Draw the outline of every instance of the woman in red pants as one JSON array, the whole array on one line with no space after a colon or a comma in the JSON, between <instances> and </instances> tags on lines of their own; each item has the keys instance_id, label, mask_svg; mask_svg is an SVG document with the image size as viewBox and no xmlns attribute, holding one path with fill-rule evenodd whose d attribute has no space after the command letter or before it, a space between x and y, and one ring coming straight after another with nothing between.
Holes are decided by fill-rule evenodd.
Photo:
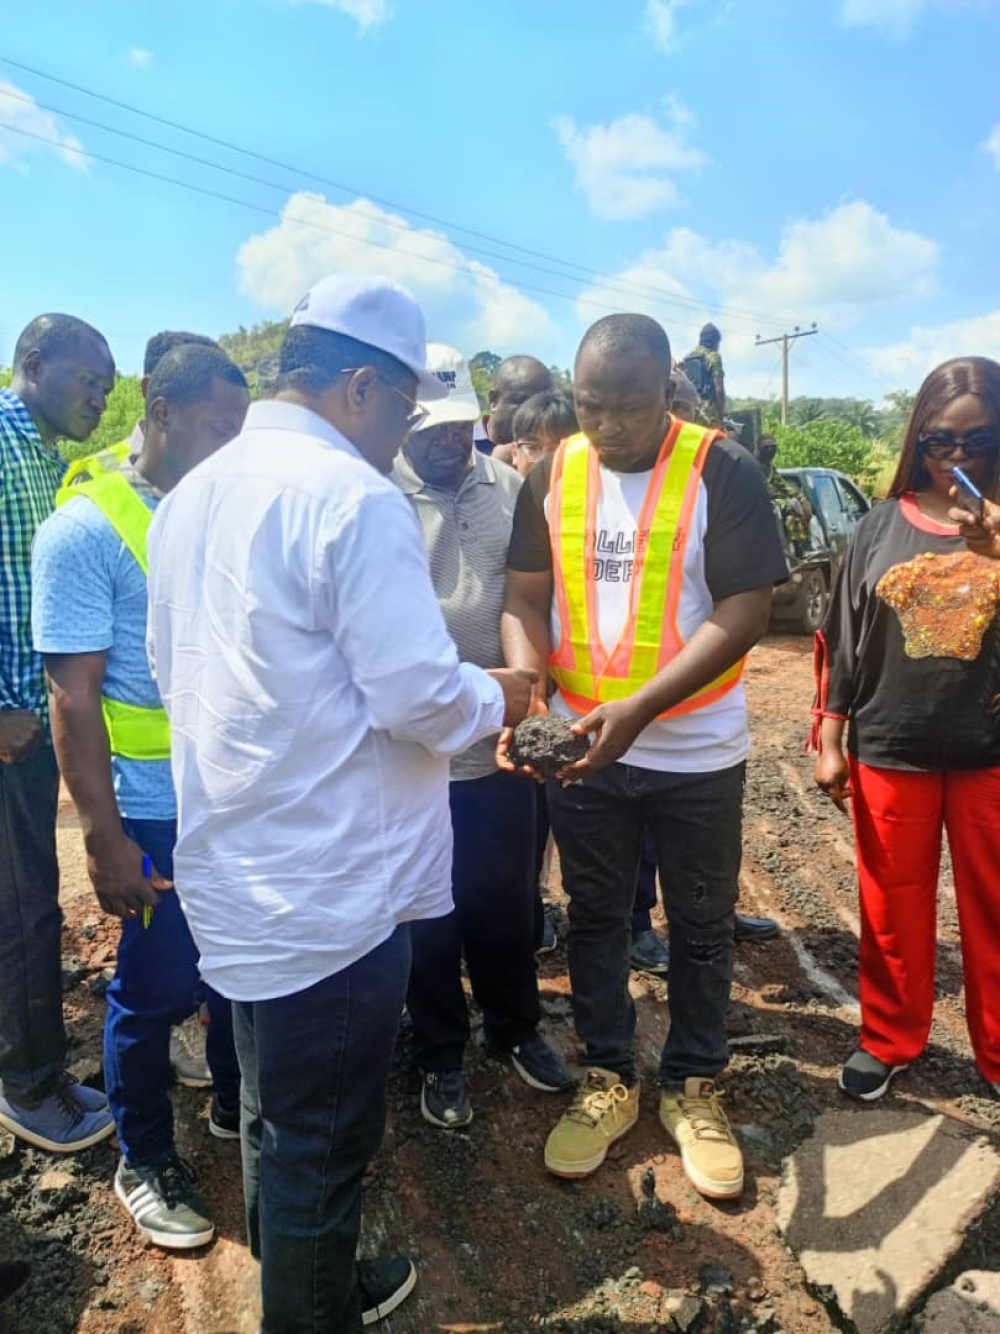
<instances>
[{"instance_id":1,"label":"woman in red pants","mask_svg":"<svg viewBox=\"0 0 1000 1334\"><path fill-rule=\"evenodd\" d=\"M928 375L917 396L888 500L865 517L853 536L816 649L817 698L814 734L817 783L842 810L852 796L862 921L859 962L862 1023L859 1046L843 1067L838 1087L867 1102L881 1097L895 1074L923 1052L933 1010L937 891L943 828L948 830L962 943L967 1021L978 1068L1000 1096L1000 659L1000 564L970 551L948 516L956 464L987 495L996 497L1000 462L1000 364L975 356L946 362Z\"/></svg>"}]
</instances>

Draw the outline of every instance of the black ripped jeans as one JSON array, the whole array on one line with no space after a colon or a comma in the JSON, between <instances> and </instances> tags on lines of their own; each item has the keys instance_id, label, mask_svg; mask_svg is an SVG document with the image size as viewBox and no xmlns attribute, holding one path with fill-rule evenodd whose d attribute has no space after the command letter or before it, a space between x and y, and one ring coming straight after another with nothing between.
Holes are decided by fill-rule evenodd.
<instances>
[{"instance_id":1,"label":"black ripped jeans","mask_svg":"<svg viewBox=\"0 0 1000 1334\"><path fill-rule=\"evenodd\" d=\"M690 1076L713 1078L729 1060L725 1026L732 976L732 934L740 863L744 763L716 773L663 773L616 762L581 785L564 788L552 782L546 787L551 824L559 850L563 884L569 899L568 956L575 1026L586 1047L588 1064L615 1072L628 1086L635 1082L635 1009L628 990L631 925L643 833L648 830L654 842L670 936L668 987L670 1028L660 1061L659 1084L676 1089Z\"/></svg>"}]
</instances>

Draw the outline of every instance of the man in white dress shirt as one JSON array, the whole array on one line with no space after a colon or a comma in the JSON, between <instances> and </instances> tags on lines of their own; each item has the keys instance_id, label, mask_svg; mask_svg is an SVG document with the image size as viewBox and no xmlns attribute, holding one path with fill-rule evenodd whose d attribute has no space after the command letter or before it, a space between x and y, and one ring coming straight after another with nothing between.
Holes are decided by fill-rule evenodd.
<instances>
[{"instance_id":1,"label":"man in white dress shirt","mask_svg":"<svg viewBox=\"0 0 1000 1334\"><path fill-rule=\"evenodd\" d=\"M234 1001L234 1025L243 1078L241 1137L250 1246L262 1266L263 1334L296 1334L326 1329L352 1334L394 1309L413 1287L416 1272L404 1256L356 1264L363 1173L383 1134L386 1080L410 966L409 922L450 912L449 757L525 715L533 672L483 671L459 661L436 601L420 530L405 498L387 477L399 446L422 417L415 400L442 396L445 387L427 371L423 314L408 292L387 279L331 277L317 284L297 306L281 349L274 400L252 404L242 435L182 481L161 505L149 536L150 652L172 728L172 762L180 806L175 872L207 982Z\"/></svg>"}]
</instances>

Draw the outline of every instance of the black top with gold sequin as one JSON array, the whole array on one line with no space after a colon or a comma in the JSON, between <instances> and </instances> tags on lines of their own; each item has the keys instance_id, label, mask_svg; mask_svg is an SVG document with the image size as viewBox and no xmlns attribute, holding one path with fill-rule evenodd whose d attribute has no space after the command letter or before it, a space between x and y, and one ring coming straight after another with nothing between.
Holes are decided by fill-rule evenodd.
<instances>
[{"instance_id":1,"label":"black top with gold sequin","mask_svg":"<svg viewBox=\"0 0 1000 1334\"><path fill-rule=\"evenodd\" d=\"M994 703L1000 691L1000 640L996 616L1000 602L1000 564L971 554L955 529L923 517L911 496L877 506L861 523L853 536L817 645L818 706L821 712L850 718L848 749L863 763L878 767L935 771L1000 766L1000 720Z\"/></svg>"}]
</instances>

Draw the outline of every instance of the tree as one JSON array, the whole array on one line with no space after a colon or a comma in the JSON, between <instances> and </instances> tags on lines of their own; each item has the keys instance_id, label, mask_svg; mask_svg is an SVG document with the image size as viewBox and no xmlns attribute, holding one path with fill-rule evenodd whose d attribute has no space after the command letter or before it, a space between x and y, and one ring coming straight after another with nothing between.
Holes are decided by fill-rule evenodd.
<instances>
[{"instance_id":1,"label":"tree","mask_svg":"<svg viewBox=\"0 0 1000 1334\"><path fill-rule=\"evenodd\" d=\"M777 460L778 467L830 467L844 472L869 491L879 468L873 444L857 426L841 420L815 420L803 426L777 427L774 432L778 447Z\"/></svg>"},{"instance_id":2,"label":"tree","mask_svg":"<svg viewBox=\"0 0 1000 1334\"><path fill-rule=\"evenodd\" d=\"M797 425L804 426L822 419L827 415L825 400L814 398L802 398L794 399L790 404L792 421Z\"/></svg>"},{"instance_id":3,"label":"tree","mask_svg":"<svg viewBox=\"0 0 1000 1334\"><path fill-rule=\"evenodd\" d=\"M879 425L878 416L872 403L866 400L849 400L838 415L850 424L858 427L866 437L872 438L877 434Z\"/></svg>"}]
</instances>

